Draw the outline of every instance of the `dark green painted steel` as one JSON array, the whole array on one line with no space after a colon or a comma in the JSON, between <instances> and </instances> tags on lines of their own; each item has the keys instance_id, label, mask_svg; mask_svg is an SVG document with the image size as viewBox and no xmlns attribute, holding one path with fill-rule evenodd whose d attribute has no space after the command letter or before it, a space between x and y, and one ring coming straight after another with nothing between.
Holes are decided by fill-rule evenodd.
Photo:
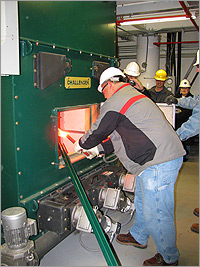
<instances>
[{"instance_id":1,"label":"dark green painted steel","mask_svg":"<svg viewBox=\"0 0 200 267\"><path fill-rule=\"evenodd\" d=\"M2 77L1 80L1 199L2 197L1 204L3 207L7 207L11 202L14 207L18 204L17 194L18 190L18 178L16 174L17 170L16 153L15 124L15 120L13 110L13 98L14 98L12 89L14 85L13 78L12 76L8 77Z\"/></svg>"},{"instance_id":2,"label":"dark green painted steel","mask_svg":"<svg viewBox=\"0 0 200 267\"><path fill-rule=\"evenodd\" d=\"M87 51L93 53L97 53L114 57L115 55L115 15L116 17L115 9L116 1L19 1L20 27L21 27L20 36L22 38L27 38L44 42L58 46L62 46L83 51Z\"/></svg>"},{"instance_id":3,"label":"dark green painted steel","mask_svg":"<svg viewBox=\"0 0 200 267\"><path fill-rule=\"evenodd\" d=\"M59 146L64 160L70 171L71 176L72 180L84 209L87 216L89 220L93 230L106 261L109 266L118 266L117 260L116 259L110 247L101 227L93 210L86 194L81 184L78 176L68 156L65 148L63 144L60 144Z\"/></svg>"},{"instance_id":4,"label":"dark green painted steel","mask_svg":"<svg viewBox=\"0 0 200 267\"><path fill-rule=\"evenodd\" d=\"M54 126L55 120L52 116L55 108L62 107L99 103L104 100L103 96L97 91L98 81L92 77L92 61L104 61L113 64L112 58L115 53L115 24L115 17L114 13L115 7L115 2L88 2L48 1L44 2L38 1L19 2L20 55L20 76L2 77L1 96L1 133L2 155L1 160L2 168L2 199L1 203L2 209L15 205L25 206L30 217L36 216L37 200L54 189L70 181L68 168L58 170L50 163L56 161L55 130ZM64 84L64 78L42 90L34 87L33 70L33 54L40 52L45 52L61 54L72 60L72 71L66 76L85 77L91 77L92 86L88 89L65 89ZM97 159L89 160L85 159L75 164L77 172L83 174L90 170L99 166L104 161ZM98 54L108 55L108 57L102 57ZM34 43L35 38L40 44ZM67 50L68 46L75 49ZM86 52L80 53L79 49ZM92 55L86 51L93 52Z\"/></svg>"}]
</instances>

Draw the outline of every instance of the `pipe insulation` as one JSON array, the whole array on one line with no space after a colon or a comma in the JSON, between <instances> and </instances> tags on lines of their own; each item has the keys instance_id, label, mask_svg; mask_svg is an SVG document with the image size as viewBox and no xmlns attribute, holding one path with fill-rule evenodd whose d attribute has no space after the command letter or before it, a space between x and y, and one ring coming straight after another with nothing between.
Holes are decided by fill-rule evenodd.
<instances>
[{"instance_id":1,"label":"pipe insulation","mask_svg":"<svg viewBox=\"0 0 200 267\"><path fill-rule=\"evenodd\" d=\"M148 89L149 89L156 84L155 83L154 77L156 72L159 68L159 66L160 48L153 44L154 42L158 42L159 41L159 37L160 36L157 35L153 36L138 36L137 41L137 63L140 65L141 69L141 74L139 77L140 82Z\"/></svg>"}]
</instances>

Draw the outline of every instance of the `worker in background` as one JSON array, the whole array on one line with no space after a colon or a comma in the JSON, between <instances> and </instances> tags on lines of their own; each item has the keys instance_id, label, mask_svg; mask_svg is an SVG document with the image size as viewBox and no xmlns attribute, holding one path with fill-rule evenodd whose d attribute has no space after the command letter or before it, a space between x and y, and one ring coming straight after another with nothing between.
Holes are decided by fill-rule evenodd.
<instances>
[{"instance_id":1,"label":"worker in background","mask_svg":"<svg viewBox=\"0 0 200 267\"><path fill-rule=\"evenodd\" d=\"M166 71L162 69L161 69L157 71L154 78L155 78L156 82L156 86L154 86L150 89L148 91L150 92L151 98L155 103L164 103L165 98L170 95L173 95L173 93L167 89L164 85L168 77Z\"/></svg>"},{"instance_id":2,"label":"worker in background","mask_svg":"<svg viewBox=\"0 0 200 267\"><path fill-rule=\"evenodd\" d=\"M176 130L181 127L182 124L187 121L192 114L192 110L190 109L184 108L179 106L176 110L175 123L175 130ZM183 79L180 83L179 87L180 89L180 93L178 96L178 98L193 97L193 96L190 92L191 85L190 84L189 80L185 79ZM189 159L190 149L190 148L194 141L194 137L192 137L184 141L182 141L186 154L183 159L184 162L188 160Z\"/></svg>"},{"instance_id":3,"label":"worker in background","mask_svg":"<svg viewBox=\"0 0 200 267\"><path fill-rule=\"evenodd\" d=\"M180 87L180 92L178 96L176 97L181 98L192 96L193 96L190 91L191 87L189 80L185 79L184 79L180 82L179 89Z\"/></svg>"},{"instance_id":4,"label":"worker in background","mask_svg":"<svg viewBox=\"0 0 200 267\"><path fill-rule=\"evenodd\" d=\"M144 261L143 265L178 265L179 254L176 244L176 234L174 218L174 186L183 161L184 150L181 142L171 125L157 105L146 96L135 90L133 90L129 83L122 82L124 75L122 71L114 67L110 67L101 74L98 89L104 96L107 100L104 103L101 108L100 114L96 121L86 133L75 143L74 150L79 153L86 152L94 157L104 154L109 154L114 152L126 169L131 173L136 176L135 201L135 223L127 234L118 234L117 241L123 245L130 245L140 248L146 248L151 234L156 245L158 253L153 257Z\"/></svg>"},{"instance_id":5,"label":"worker in background","mask_svg":"<svg viewBox=\"0 0 200 267\"><path fill-rule=\"evenodd\" d=\"M141 83L138 79L141 73L141 69L138 63L136 62L130 62L126 67L124 70L124 74L126 75L127 81L132 87L140 92L145 95L149 97L151 97L150 93Z\"/></svg>"},{"instance_id":6,"label":"worker in background","mask_svg":"<svg viewBox=\"0 0 200 267\"><path fill-rule=\"evenodd\" d=\"M181 141L185 141L194 136L198 134L199 134L199 99L198 95L194 95L194 97L188 96L190 97L177 99L176 98L172 96L168 96L166 99L166 103L171 104L175 104L178 106L189 109L192 109L192 114L187 121L182 124L180 128L177 129L177 133ZM195 223L191 226L191 230L194 232L199 233L199 223ZM193 65L197 67L197 72L199 72L199 49L197 52L197 59L195 64ZM195 208L193 212L195 215L199 217L199 208Z\"/></svg>"}]
</instances>

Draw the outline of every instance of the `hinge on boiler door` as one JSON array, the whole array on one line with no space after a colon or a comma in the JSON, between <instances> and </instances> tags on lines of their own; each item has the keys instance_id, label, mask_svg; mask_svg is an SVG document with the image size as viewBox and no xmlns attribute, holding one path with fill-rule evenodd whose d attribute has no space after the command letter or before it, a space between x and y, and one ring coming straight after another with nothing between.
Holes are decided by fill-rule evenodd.
<instances>
[{"instance_id":1,"label":"hinge on boiler door","mask_svg":"<svg viewBox=\"0 0 200 267\"><path fill-rule=\"evenodd\" d=\"M108 63L96 61L93 61L92 64L92 76L97 79L99 79L102 72L109 67L110 67L110 64Z\"/></svg>"},{"instance_id":2,"label":"hinge on boiler door","mask_svg":"<svg viewBox=\"0 0 200 267\"><path fill-rule=\"evenodd\" d=\"M67 73L71 72L71 60L64 55L51 53L44 52L40 52L38 53L33 55L33 60L34 80L34 87L41 89L43 89L49 86L60 79L64 77Z\"/></svg>"}]
</instances>

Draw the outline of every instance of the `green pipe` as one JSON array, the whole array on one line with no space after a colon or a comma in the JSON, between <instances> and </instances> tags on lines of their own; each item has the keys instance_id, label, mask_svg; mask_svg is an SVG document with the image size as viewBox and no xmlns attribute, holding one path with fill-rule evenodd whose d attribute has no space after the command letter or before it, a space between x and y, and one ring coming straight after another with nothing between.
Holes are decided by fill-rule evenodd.
<instances>
[{"instance_id":1,"label":"green pipe","mask_svg":"<svg viewBox=\"0 0 200 267\"><path fill-rule=\"evenodd\" d=\"M70 174L71 174L71 178L76 190L84 209L92 227L94 233L96 237L103 254L108 265L109 266L118 266L118 263L105 236L103 231L92 208L87 196L81 184L77 174L74 168L66 151L66 147L64 145L60 144L59 143L59 148L61 152L63 158L66 164L69 168Z\"/></svg>"},{"instance_id":2,"label":"green pipe","mask_svg":"<svg viewBox=\"0 0 200 267\"><path fill-rule=\"evenodd\" d=\"M67 51L71 51L80 53L80 54L84 53L82 54L87 54L91 56L97 56L101 58L103 57L109 59L111 59L115 61L116 59L114 55L114 57L106 55L95 53L83 50L80 50L72 48L65 46L57 44L59 45L57 45L54 43L50 43L42 41L36 40L29 38L24 37L20 37L20 40L23 41L23 40L26 41L46 46L54 47L63 49L67 49Z\"/></svg>"}]
</instances>

